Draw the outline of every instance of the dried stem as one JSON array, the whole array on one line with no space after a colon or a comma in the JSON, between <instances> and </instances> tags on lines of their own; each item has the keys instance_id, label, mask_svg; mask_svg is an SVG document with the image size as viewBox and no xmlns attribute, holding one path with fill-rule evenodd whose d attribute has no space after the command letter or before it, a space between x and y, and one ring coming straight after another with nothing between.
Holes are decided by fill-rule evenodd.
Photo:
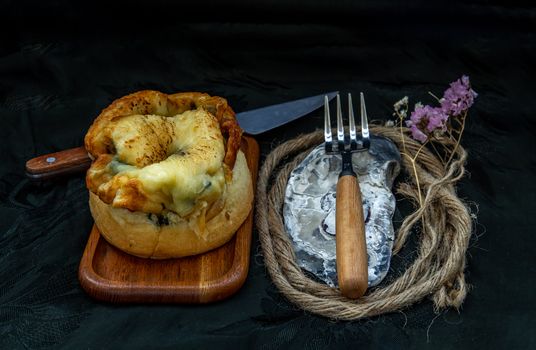
<instances>
[{"instance_id":1,"label":"dried stem","mask_svg":"<svg viewBox=\"0 0 536 350\"><path fill-rule=\"evenodd\" d=\"M416 160L421 151L425 146L428 142L428 140L427 139L420 147L417 151L415 155L411 160L412 166L414 172L417 188L419 200L419 204L421 208L423 206L422 195L421 196L420 182L418 174L416 167Z\"/></svg>"},{"instance_id":2,"label":"dried stem","mask_svg":"<svg viewBox=\"0 0 536 350\"><path fill-rule=\"evenodd\" d=\"M429 94L433 97L440 103L441 103L440 97L439 99L435 94L434 94L430 91L428 91L428 95Z\"/></svg>"},{"instance_id":3,"label":"dried stem","mask_svg":"<svg viewBox=\"0 0 536 350\"><path fill-rule=\"evenodd\" d=\"M465 113L461 116L461 127L459 131L458 132L458 136L456 140L456 142L452 151L452 152L445 165L447 167L452 160L456 152L461 140L461 137L463 133L465 126L465 122L467 114L467 112L463 112Z\"/></svg>"},{"instance_id":4,"label":"dried stem","mask_svg":"<svg viewBox=\"0 0 536 350\"><path fill-rule=\"evenodd\" d=\"M404 141L404 138L402 138L403 151L405 155L406 153L407 155L406 146L406 145ZM400 132L402 136L403 134L403 130L402 119L400 119Z\"/></svg>"},{"instance_id":5,"label":"dried stem","mask_svg":"<svg viewBox=\"0 0 536 350\"><path fill-rule=\"evenodd\" d=\"M434 142L430 142L430 143L436 154L443 164L445 163L444 159L440 152L437 149Z\"/></svg>"},{"instance_id":6,"label":"dried stem","mask_svg":"<svg viewBox=\"0 0 536 350\"><path fill-rule=\"evenodd\" d=\"M423 205L420 182L419 177L416 166L416 162L419 155L423 148L428 144L428 140L422 144L413 157L412 157L405 151L401 154L408 158L411 164L415 178L415 182L417 187L419 206L420 207L424 206ZM404 140L403 136L402 138L403 148L405 148Z\"/></svg>"}]
</instances>

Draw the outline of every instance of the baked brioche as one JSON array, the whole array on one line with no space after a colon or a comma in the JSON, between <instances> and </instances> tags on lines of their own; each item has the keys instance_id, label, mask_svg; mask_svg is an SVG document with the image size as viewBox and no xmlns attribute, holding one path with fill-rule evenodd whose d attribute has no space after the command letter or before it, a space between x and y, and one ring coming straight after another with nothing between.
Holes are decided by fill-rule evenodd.
<instances>
[{"instance_id":1,"label":"baked brioche","mask_svg":"<svg viewBox=\"0 0 536 350\"><path fill-rule=\"evenodd\" d=\"M220 246L229 240L246 218L252 206L253 194L251 178L244 155L239 149L242 132L237 123L233 112L224 99L199 93L187 93L168 95L154 91L140 91L117 100L97 117L84 139L86 148L94 160L86 176L87 187L90 191L90 208L96 224L106 240L123 251L140 257L163 258L179 257L198 254Z\"/></svg>"}]
</instances>

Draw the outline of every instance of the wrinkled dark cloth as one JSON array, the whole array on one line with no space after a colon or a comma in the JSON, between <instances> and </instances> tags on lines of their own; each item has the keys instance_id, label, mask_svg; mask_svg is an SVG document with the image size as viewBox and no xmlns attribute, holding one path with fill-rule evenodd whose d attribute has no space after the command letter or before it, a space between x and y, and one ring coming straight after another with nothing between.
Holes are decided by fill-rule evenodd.
<instances>
[{"instance_id":1,"label":"wrinkled dark cloth","mask_svg":"<svg viewBox=\"0 0 536 350\"><path fill-rule=\"evenodd\" d=\"M382 348L535 348L535 220L536 128L534 88L536 53L536 8L520 3L481 2L399 5L373 1L362 3L237 1L178 4L122 2L95 7L88 2L44 1L21 6L21 1L7 1L1 6L0 85L0 348L23 348L225 348L308 349L373 347ZM335 322L303 312L284 299L271 282L264 267L256 230L253 234L250 270L244 287L229 300L209 305L115 305L92 300L80 287L76 273L92 224L83 174L43 183L33 183L25 177L24 163L35 156L81 145L90 123L112 100L137 90L154 89L165 92L202 91L227 98L237 112L330 91L365 92L369 117L382 120L392 118L392 104L405 95L413 102L434 103L428 91L441 95L447 84L467 73L479 97L471 110L462 144L469 150L468 174L458 187L458 195L469 203L476 216L465 275L472 288L461 310L434 313L430 299L399 312L354 322ZM277 144L323 126L320 110L302 119L256 137L261 146L261 161ZM397 274L412 258L411 248L393 259L391 276ZM402 205L394 218L397 226L410 209Z\"/></svg>"}]
</instances>

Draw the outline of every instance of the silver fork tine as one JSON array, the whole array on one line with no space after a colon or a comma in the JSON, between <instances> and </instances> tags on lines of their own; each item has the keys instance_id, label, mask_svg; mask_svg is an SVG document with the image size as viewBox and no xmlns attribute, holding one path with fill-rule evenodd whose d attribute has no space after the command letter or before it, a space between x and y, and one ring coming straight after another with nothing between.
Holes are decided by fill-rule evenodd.
<instances>
[{"instance_id":1,"label":"silver fork tine","mask_svg":"<svg viewBox=\"0 0 536 350\"><path fill-rule=\"evenodd\" d=\"M332 152L332 140L331 123L330 119L329 102L328 96L325 96L324 105L324 129L325 147L325 151L328 152Z\"/></svg>"},{"instance_id":2,"label":"silver fork tine","mask_svg":"<svg viewBox=\"0 0 536 350\"><path fill-rule=\"evenodd\" d=\"M368 148L370 144L370 136L369 132L368 121L365 104L363 92L360 93L361 113L361 133L363 145L364 148Z\"/></svg>"},{"instance_id":3,"label":"silver fork tine","mask_svg":"<svg viewBox=\"0 0 536 350\"><path fill-rule=\"evenodd\" d=\"M336 99L337 105L337 131L338 147L338 151L340 152L344 150L344 125L342 119L342 113L341 108L340 97L338 94Z\"/></svg>"},{"instance_id":4,"label":"silver fork tine","mask_svg":"<svg viewBox=\"0 0 536 350\"><path fill-rule=\"evenodd\" d=\"M350 146L351 150L355 150L357 149L357 145L356 128L353 109L352 98L351 93L348 93L349 116L349 124L350 142Z\"/></svg>"}]
</instances>

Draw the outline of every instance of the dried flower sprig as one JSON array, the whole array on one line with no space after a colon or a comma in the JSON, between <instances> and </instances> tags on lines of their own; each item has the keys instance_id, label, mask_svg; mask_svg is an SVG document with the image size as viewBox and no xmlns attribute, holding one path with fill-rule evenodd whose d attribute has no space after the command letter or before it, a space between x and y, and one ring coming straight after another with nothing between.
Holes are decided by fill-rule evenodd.
<instances>
[{"instance_id":1,"label":"dried flower sprig","mask_svg":"<svg viewBox=\"0 0 536 350\"><path fill-rule=\"evenodd\" d=\"M452 160L460 143L461 137L463 133L468 110L473 104L475 99L478 95L471 87L469 77L464 75L459 79L451 83L441 99L430 93L438 102L440 106L423 105L417 102L408 120L409 100L407 96L394 104L394 115L398 117L398 123L401 133L409 130L411 137L423 144L414 155L409 155L404 142L402 152L411 162L417 183L420 205L423 206L416 166L416 161L423 148L429 144L443 163L446 168ZM446 143L441 140L447 137L450 142Z\"/></svg>"}]
</instances>

